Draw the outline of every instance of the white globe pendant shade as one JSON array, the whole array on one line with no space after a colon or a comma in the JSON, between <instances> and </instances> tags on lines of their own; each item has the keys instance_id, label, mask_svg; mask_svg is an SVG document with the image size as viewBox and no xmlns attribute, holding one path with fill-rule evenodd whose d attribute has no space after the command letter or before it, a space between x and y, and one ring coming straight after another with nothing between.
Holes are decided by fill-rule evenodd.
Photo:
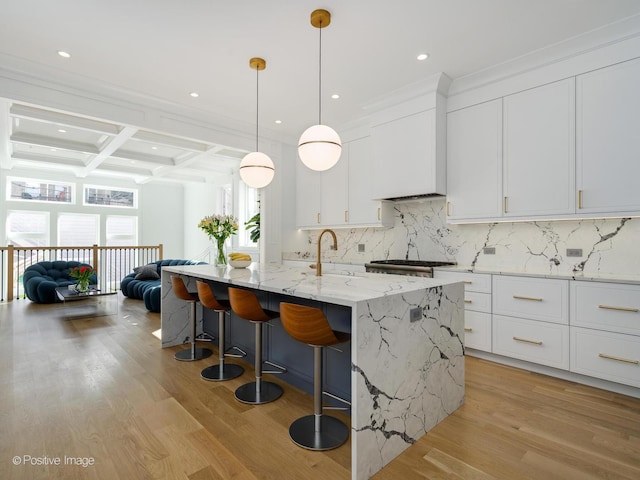
<instances>
[{"instance_id":1,"label":"white globe pendant shade","mask_svg":"<svg viewBox=\"0 0 640 480\"><path fill-rule=\"evenodd\" d=\"M274 177L275 169L273 161L265 154L261 152L251 152L242 159L239 169L240 177L249 187L256 188L262 188L268 185Z\"/></svg>"},{"instance_id":2,"label":"white globe pendant shade","mask_svg":"<svg viewBox=\"0 0 640 480\"><path fill-rule=\"evenodd\" d=\"M305 130L299 139L298 152L301 161L309 168L316 171L322 171L327 170L334 166L338 161L340 157L342 148L340 136L331 127L324 125L314 125Z\"/></svg>"}]
</instances>

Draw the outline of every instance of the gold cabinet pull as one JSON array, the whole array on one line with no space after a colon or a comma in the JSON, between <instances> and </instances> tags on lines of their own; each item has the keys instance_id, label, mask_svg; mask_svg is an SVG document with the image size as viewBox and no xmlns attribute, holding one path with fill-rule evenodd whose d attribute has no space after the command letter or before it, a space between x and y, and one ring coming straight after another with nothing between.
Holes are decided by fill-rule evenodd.
<instances>
[{"instance_id":1,"label":"gold cabinet pull","mask_svg":"<svg viewBox=\"0 0 640 480\"><path fill-rule=\"evenodd\" d=\"M640 361L636 360L627 359L619 357L609 355L601 353L598 354L599 357L616 361L621 362L637 365L640 363Z\"/></svg>"},{"instance_id":2,"label":"gold cabinet pull","mask_svg":"<svg viewBox=\"0 0 640 480\"><path fill-rule=\"evenodd\" d=\"M344 213L344 221L345 223L348 222L348 210L345 210Z\"/></svg>"},{"instance_id":3,"label":"gold cabinet pull","mask_svg":"<svg viewBox=\"0 0 640 480\"><path fill-rule=\"evenodd\" d=\"M503 199L503 211L506 215L507 211L507 196L504 196Z\"/></svg>"},{"instance_id":4,"label":"gold cabinet pull","mask_svg":"<svg viewBox=\"0 0 640 480\"><path fill-rule=\"evenodd\" d=\"M470 304L472 303L472 300L470 299L465 299L464 302Z\"/></svg>"},{"instance_id":5,"label":"gold cabinet pull","mask_svg":"<svg viewBox=\"0 0 640 480\"><path fill-rule=\"evenodd\" d=\"M516 295L513 295L513 298L516 299L533 301L542 302L543 300L542 298L532 297Z\"/></svg>"},{"instance_id":6,"label":"gold cabinet pull","mask_svg":"<svg viewBox=\"0 0 640 480\"><path fill-rule=\"evenodd\" d=\"M582 209L582 189L578 190L578 209Z\"/></svg>"},{"instance_id":7,"label":"gold cabinet pull","mask_svg":"<svg viewBox=\"0 0 640 480\"><path fill-rule=\"evenodd\" d=\"M446 203L446 216L450 216L450 203L452 202L448 201Z\"/></svg>"},{"instance_id":8,"label":"gold cabinet pull","mask_svg":"<svg viewBox=\"0 0 640 480\"><path fill-rule=\"evenodd\" d=\"M464 331L467 332L471 332L474 330L470 327L464 327Z\"/></svg>"},{"instance_id":9,"label":"gold cabinet pull","mask_svg":"<svg viewBox=\"0 0 640 480\"><path fill-rule=\"evenodd\" d=\"M317 216L317 223L320 224L320 214L318 211Z\"/></svg>"},{"instance_id":10,"label":"gold cabinet pull","mask_svg":"<svg viewBox=\"0 0 640 480\"><path fill-rule=\"evenodd\" d=\"M598 305L598 308L612 310L629 312L636 313L640 310L637 308L626 307L622 307L603 305Z\"/></svg>"},{"instance_id":11,"label":"gold cabinet pull","mask_svg":"<svg viewBox=\"0 0 640 480\"><path fill-rule=\"evenodd\" d=\"M536 345L540 346L544 343L542 341L538 341L526 339L514 336L513 339L514 340L520 342L522 342Z\"/></svg>"},{"instance_id":12,"label":"gold cabinet pull","mask_svg":"<svg viewBox=\"0 0 640 480\"><path fill-rule=\"evenodd\" d=\"M381 207L378 207L377 212L377 216L379 222L381 219Z\"/></svg>"},{"instance_id":13,"label":"gold cabinet pull","mask_svg":"<svg viewBox=\"0 0 640 480\"><path fill-rule=\"evenodd\" d=\"M474 282L467 280L466 280L462 283L467 284L471 284Z\"/></svg>"}]
</instances>

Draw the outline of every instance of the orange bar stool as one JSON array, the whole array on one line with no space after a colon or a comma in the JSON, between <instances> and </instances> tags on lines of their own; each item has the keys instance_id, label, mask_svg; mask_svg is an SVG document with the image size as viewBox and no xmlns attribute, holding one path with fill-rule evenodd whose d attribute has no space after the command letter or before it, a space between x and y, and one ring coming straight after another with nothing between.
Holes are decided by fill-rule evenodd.
<instances>
[{"instance_id":1,"label":"orange bar stool","mask_svg":"<svg viewBox=\"0 0 640 480\"><path fill-rule=\"evenodd\" d=\"M322 360L323 348L349 341L351 334L332 330L329 323L322 310L312 307L288 303L280 303L280 318L285 331L293 338L314 348L314 414L305 416L296 420L290 425L289 434L294 443L306 449L320 451L336 448L345 443L349 436L349 430L346 424L334 417L324 415L322 399L323 391L323 364ZM325 394L347 404L347 401L330 394ZM334 407L324 407L324 408L343 409Z\"/></svg>"},{"instance_id":2,"label":"orange bar stool","mask_svg":"<svg viewBox=\"0 0 640 480\"><path fill-rule=\"evenodd\" d=\"M215 296L209 284L197 279L196 283L198 295L201 303L204 307L212 310L218 313L218 322L219 326L218 333L219 343L218 341L219 364L210 366L202 370L201 377L206 380L215 381L223 381L235 378L243 374L244 368L239 365L233 364L225 364L225 356L230 356L237 357L241 355L235 355L227 354L225 348L225 315L230 312L230 305L228 301L222 300L218 300Z\"/></svg>"},{"instance_id":3,"label":"orange bar stool","mask_svg":"<svg viewBox=\"0 0 640 480\"><path fill-rule=\"evenodd\" d=\"M202 359L211 356L213 352L207 348L196 348L197 337L196 332L196 304L199 300L198 294L194 292L189 292L186 287L183 280L180 276L172 275L171 278L173 292L178 298L187 302L190 304L190 321L191 327L190 344L190 348L176 352L174 358L181 361L193 361Z\"/></svg>"},{"instance_id":4,"label":"orange bar stool","mask_svg":"<svg viewBox=\"0 0 640 480\"><path fill-rule=\"evenodd\" d=\"M231 309L236 315L255 324L255 373L256 381L242 385L235 392L235 398L241 402L251 404L264 404L275 400L282 395L284 389L275 383L262 380L262 373L280 374L288 371L284 367L262 359L262 327L269 321L279 317L279 312L263 309L258 300L257 296L252 291L236 288L230 286L228 290ZM276 368L278 370L262 370L263 363Z\"/></svg>"}]
</instances>

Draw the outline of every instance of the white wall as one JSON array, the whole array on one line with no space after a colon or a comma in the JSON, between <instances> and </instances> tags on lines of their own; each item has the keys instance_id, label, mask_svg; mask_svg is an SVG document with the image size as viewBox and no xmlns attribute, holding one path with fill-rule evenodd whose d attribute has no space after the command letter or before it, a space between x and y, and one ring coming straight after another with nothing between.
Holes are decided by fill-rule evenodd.
<instances>
[{"instance_id":1,"label":"white wall","mask_svg":"<svg viewBox=\"0 0 640 480\"><path fill-rule=\"evenodd\" d=\"M140 216L139 225L139 245L152 245L163 244L163 255L164 259L175 258L184 258L185 249L183 232L184 206L184 189L181 185L171 184L144 184L141 188Z\"/></svg>"}]
</instances>

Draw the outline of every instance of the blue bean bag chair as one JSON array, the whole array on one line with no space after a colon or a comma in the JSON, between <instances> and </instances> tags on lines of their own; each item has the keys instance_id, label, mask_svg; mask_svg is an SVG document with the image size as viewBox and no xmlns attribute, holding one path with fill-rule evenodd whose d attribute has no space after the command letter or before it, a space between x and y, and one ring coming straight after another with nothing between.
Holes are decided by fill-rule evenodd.
<instances>
[{"instance_id":1,"label":"blue bean bag chair","mask_svg":"<svg viewBox=\"0 0 640 480\"><path fill-rule=\"evenodd\" d=\"M206 262L195 262L190 260L176 259L160 260L135 268L133 272L124 277L121 282L121 290L124 295L132 299L140 299L144 301L146 309L153 312L160 312L161 306L161 286L160 274L163 266L187 265L206 264Z\"/></svg>"},{"instance_id":2,"label":"blue bean bag chair","mask_svg":"<svg viewBox=\"0 0 640 480\"><path fill-rule=\"evenodd\" d=\"M56 287L64 287L78 283L77 279L69 275L70 270L76 267L87 266L91 267L90 265L74 261L41 261L26 268L23 275L23 282L24 288L27 298L36 303L54 303L60 301L55 292ZM97 284L97 277L94 273L90 278L90 284L94 285Z\"/></svg>"}]
</instances>

